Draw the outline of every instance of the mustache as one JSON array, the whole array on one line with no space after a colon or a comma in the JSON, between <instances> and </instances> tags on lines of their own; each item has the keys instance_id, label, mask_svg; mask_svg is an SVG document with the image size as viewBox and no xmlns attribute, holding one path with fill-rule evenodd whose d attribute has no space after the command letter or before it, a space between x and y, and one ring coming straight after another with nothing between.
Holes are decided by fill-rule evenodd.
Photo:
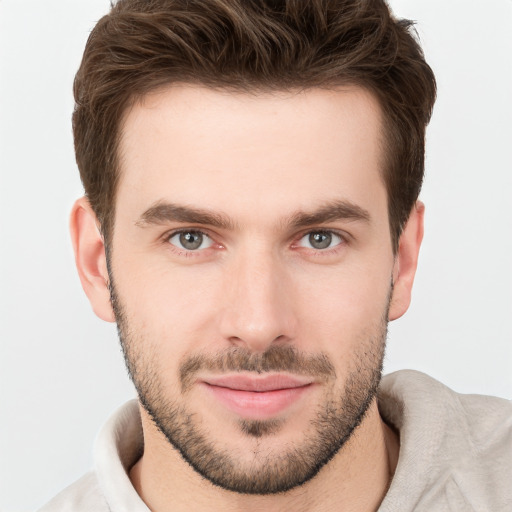
<instances>
[{"instance_id":1,"label":"mustache","mask_svg":"<svg viewBox=\"0 0 512 512\"><path fill-rule=\"evenodd\" d=\"M326 380L335 378L336 374L334 366L327 355L323 353L313 354L307 354L291 346L276 346L271 347L263 353L254 353L243 347L237 347L225 350L213 355L198 354L186 358L180 365L179 372L182 391L186 392L192 385L198 372L207 371L216 373L237 372L251 372L260 374L274 372L285 371L299 375L305 375Z\"/></svg>"}]
</instances>

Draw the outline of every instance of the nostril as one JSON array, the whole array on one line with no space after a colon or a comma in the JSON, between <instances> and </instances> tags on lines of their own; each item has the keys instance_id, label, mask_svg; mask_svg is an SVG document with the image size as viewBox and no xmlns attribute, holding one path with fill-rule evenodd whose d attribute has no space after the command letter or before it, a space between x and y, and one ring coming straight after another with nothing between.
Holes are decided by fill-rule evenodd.
<instances>
[{"instance_id":1,"label":"nostril","mask_svg":"<svg viewBox=\"0 0 512 512\"><path fill-rule=\"evenodd\" d=\"M245 348L254 353L265 352L274 345L288 343L291 338L283 334L275 336L262 333L247 332L243 335L228 337L228 341L235 347Z\"/></svg>"}]
</instances>

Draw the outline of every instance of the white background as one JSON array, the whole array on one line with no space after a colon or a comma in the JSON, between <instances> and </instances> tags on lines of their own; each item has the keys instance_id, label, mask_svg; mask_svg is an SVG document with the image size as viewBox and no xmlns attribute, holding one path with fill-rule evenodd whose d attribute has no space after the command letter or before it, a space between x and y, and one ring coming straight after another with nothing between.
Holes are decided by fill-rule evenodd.
<instances>
[{"instance_id":1,"label":"white background","mask_svg":"<svg viewBox=\"0 0 512 512\"><path fill-rule=\"evenodd\" d=\"M70 119L73 104L71 86L88 33L96 20L108 11L108 0L0 0L0 489L0 509L14 512L35 509L92 466L91 449L96 432L112 410L135 394L126 376L114 326L100 322L91 311L76 276L67 230L67 217L73 201L82 191L73 155ZM439 82L439 99L428 134L427 175L422 197L427 206L425 239L410 313L391 326L386 371L409 367L427 372L461 392L476 392L512 398L512 156L512 0L394 0L391 4L398 15L416 20L425 51Z\"/></svg>"}]
</instances>

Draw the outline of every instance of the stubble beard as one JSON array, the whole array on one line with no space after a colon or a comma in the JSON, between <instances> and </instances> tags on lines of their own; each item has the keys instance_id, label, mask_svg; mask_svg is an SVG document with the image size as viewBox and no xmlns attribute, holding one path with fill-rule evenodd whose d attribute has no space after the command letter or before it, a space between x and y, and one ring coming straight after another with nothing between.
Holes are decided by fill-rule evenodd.
<instances>
[{"instance_id":1,"label":"stubble beard","mask_svg":"<svg viewBox=\"0 0 512 512\"><path fill-rule=\"evenodd\" d=\"M353 356L353 365L342 387L331 386L305 433L302 445L286 446L280 450L258 449L264 441L279 432L284 422L277 420L240 420L238 426L241 434L255 443L251 464L242 464L233 453L219 447L197 413L187 410L185 397L192 384L195 373L202 369L221 371L246 371L258 373L288 371L315 376L320 376L333 382L336 377L334 367L325 354L304 354L289 346L275 345L262 354L251 353L244 348L236 348L211 356L197 355L184 360L180 366L181 401L170 398L160 381L156 354L149 353L142 347L149 347L130 327L112 280L110 284L112 303L116 318L119 336L129 376L134 384L141 404L156 426L190 466L199 474L220 488L242 494L266 495L286 492L311 480L344 446L361 423L374 399L381 379L387 332L388 301L380 322L358 345L358 351Z\"/></svg>"}]
</instances>

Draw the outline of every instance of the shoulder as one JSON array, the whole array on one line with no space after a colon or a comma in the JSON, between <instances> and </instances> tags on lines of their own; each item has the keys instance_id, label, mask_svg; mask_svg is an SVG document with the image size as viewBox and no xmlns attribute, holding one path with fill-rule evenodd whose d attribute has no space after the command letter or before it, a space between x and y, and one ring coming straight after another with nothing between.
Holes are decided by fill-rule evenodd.
<instances>
[{"instance_id":1,"label":"shoulder","mask_svg":"<svg viewBox=\"0 0 512 512\"><path fill-rule=\"evenodd\" d=\"M420 372L411 370L403 370L388 375L383 378L379 391L379 405L384 416L389 416L392 423L398 423L397 427L406 421L420 419L427 421L431 426L440 425L464 430L478 444L483 446L496 439L498 432L509 438L512 432L512 401L497 397L472 394L459 394L438 381Z\"/></svg>"},{"instance_id":2,"label":"shoulder","mask_svg":"<svg viewBox=\"0 0 512 512\"><path fill-rule=\"evenodd\" d=\"M88 512L93 510L96 512L111 512L102 492L97 478L95 472L89 472L77 481L62 491L37 512L67 512L71 511L76 512Z\"/></svg>"},{"instance_id":3,"label":"shoulder","mask_svg":"<svg viewBox=\"0 0 512 512\"><path fill-rule=\"evenodd\" d=\"M379 390L379 409L384 420L400 432L400 457L388 496L399 502L414 498L417 504L416 510L491 510L499 512L512 509L512 489L510 485L512 478L512 402L497 397L459 394L429 376L413 371L400 371L385 377Z\"/></svg>"},{"instance_id":4,"label":"shoulder","mask_svg":"<svg viewBox=\"0 0 512 512\"><path fill-rule=\"evenodd\" d=\"M143 448L143 434L137 402L133 399L117 409L107 421L100 431L97 437L94 450L94 472L89 472L54 498L38 512L90 512L109 512L113 511L148 512L148 509L138 495L129 478L129 470L142 454Z\"/></svg>"}]
</instances>

